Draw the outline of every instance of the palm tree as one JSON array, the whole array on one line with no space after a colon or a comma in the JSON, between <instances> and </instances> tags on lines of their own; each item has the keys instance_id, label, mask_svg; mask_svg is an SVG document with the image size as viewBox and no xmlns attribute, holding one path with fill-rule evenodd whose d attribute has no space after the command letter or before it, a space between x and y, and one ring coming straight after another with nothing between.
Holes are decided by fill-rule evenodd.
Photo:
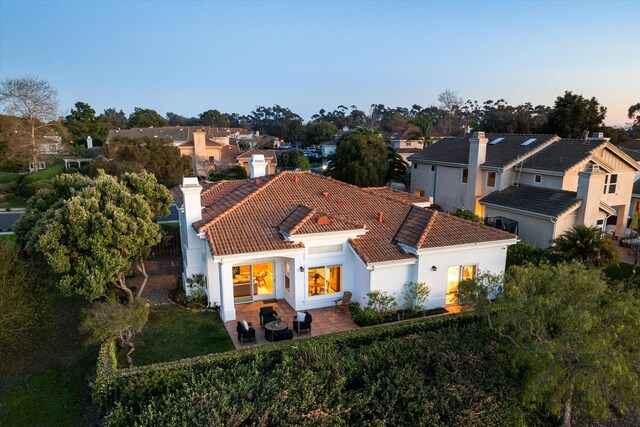
<instances>
[{"instance_id":1,"label":"palm tree","mask_svg":"<svg viewBox=\"0 0 640 427\"><path fill-rule=\"evenodd\" d=\"M420 129L420 136L423 140L426 146L431 145L430 133L432 125L432 120L431 118L421 114L417 114L411 123L416 126Z\"/></svg>"},{"instance_id":2,"label":"palm tree","mask_svg":"<svg viewBox=\"0 0 640 427\"><path fill-rule=\"evenodd\" d=\"M554 245L553 250L567 261L579 261L588 266L595 267L605 267L619 263L619 256L611 240L602 236L602 230L597 227L589 227L585 225L576 225L554 240Z\"/></svg>"}]
</instances>

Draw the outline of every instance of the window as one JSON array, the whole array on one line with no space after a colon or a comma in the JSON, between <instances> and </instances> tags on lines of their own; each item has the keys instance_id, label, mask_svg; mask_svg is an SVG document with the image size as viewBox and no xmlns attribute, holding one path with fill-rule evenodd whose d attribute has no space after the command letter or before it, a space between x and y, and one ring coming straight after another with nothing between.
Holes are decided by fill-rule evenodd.
<instances>
[{"instance_id":1,"label":"window","mask_svg":"<svg viewBox=\"0 0 640 427\"><path fill-rule=\"evenodd\" d=\"M490 142L489 141L489 145L494 145L502 141L503 139L504 141L504 137L500 137L495 139Z\"/></svg>"},{"instance_id":2,"label":"window","mask_svg":"<svg viewBox=\"0 0 640 427\"><path fill-rule=\"evenodd\" d=\"M535 175L534 178L534 182L537 183L541 183L542 179L542 176L540 175Z\"/></svg>"},{"instance_id":3,"label":"window","mask_svg":"<svg viewBox=\"0 0 640 427\"><path fill-rule=\"evenodd\" d=\"M423 190L416 189L414 193L417 197L425 198L425 191Z\"/></svg>"},{"instance_id":4,"label":"window","mask_svg":"<svg viewBox=\"0 0 640 427\"><path fill-rule=\"evenodd\" d=\"M314 267L308 269L308 296L312 296L323 295L341 292L342 291L341 284L341 274L342 266L340 265L334 266Z\"/></svg>"},{"instance_id":5,"label":"window","mask_svg":"<svg viewBox=\"0 0 640 427\"><path fill-rule=\"evenodd\" d=\"M286 291L290 292L290 285L291 281L290 277L291 273L291 261L287 259L284 263L284 273L285 278L284 283L285 281L285 287Z\"/></svg>"},{"instance_id":6,"label":"window","mask_svg":"<svg viewBox=\"0 0 640 427\"><path fill-rule=\"evenodd\" d=\"M468 183L468 170L469 169L466 168L462 169L462 175L461 182L464 183Z\"/></svg>"},{"instance_id":7,"label":"window","mask_svg":"<svg viewBox=\"0 0 640 427\"><path fill-rule=\"evenodd\" d=\"M496 177L496 172L488 172L487 177L487 187L495 187Z\"/></svg>"},{"instance_id":8,"label":"window","mask_svg":"<svg viewBox=\"0 0 640 427\"><path fill-rule=\"evenodd\" d=\"M417 169L418 166L417 163L414 163L413 166L414 169Z\"/></svg>"},{"instance_id":9,"label":"window","mask_svg":"<svg viewBox=\"0 0 640 427\"><path fill-rule=\"evenodd\" d=\"M209 156L208 158L209 162L215 162L215 156Z\"/></svg>"},{"instance_id":10,"label":"window","mask_svg":"<svg viewBox=\"0 0 640 427\"><path fill-rule=\"evenodd\" d=\"M266 263L262 264L244 265L233 267L233 278L234 298L248 301L252 300L256 297L270 296L274 294L273 269L273 263Z\"/></svg>"},{"instance_id":11,"label":"window","mask_svg":"<svg viewBox=\"0 0 640 427\"><path fill-rule=\"evenodd\" d=\"M445 304L456 304L459 302L458 295L458 286L461 281L474 278L476 273L476 265L469 265L465 266L452 266L448 268L447 287L446 299Z\"/></svg>"},{"instance_id":12,"label":"window","mask_svg":"<svg viewBox=\"0 0 640 427\"><path fill-rule=\"evenodd\" d=\"M606 194L612 194L616 193L617 183L617 179L618 175L616 174L606 174L605 177L604 189L603 193Z\"/></svg>"},{"instance_id":13,"label":"window","mask_svg":"<svg viewBox=\"0 0 640 427\"><path fill-rule=\"evenodd\" d=\"M522 146L527 146L536 141L538 139L534 138L530 138L532 139L529 139L520 144Z\"/></svg>"}]
</instances>

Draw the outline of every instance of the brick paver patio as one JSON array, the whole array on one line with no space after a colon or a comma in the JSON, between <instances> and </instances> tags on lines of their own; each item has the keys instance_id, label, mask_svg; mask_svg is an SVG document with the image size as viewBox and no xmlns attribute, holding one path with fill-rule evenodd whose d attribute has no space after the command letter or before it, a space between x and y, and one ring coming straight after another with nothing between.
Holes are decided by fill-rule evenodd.
<instances>
[{"instance_id":1,"label":"brick paver patio","mask_svg":"<svg viewBox=\"0 0 640 427\"><path fill-rule=\"evenodd\" d=\"M285 300L271 300L267 301L259 301L246 304L236 304L236 316L237 320L225 322L225 326L229 333L237 349L245 348L268 343L265 337L264 331L260 325L259 312L261 307L272 306L277 313L279 318L288 324L290 329L293 329L293 319L296 312ZM324 308L307 310L313 317L311 334L305 333L300 336L294 332L294 339L316 336L353 329L358 327L352 320L347 308L339 310L336 314L334 306ZM256 331L256 344L252 343L245 343L241 344L238 340L236 331L237 321L245 320L251 322Z\"/></svg>"}]
</instances>

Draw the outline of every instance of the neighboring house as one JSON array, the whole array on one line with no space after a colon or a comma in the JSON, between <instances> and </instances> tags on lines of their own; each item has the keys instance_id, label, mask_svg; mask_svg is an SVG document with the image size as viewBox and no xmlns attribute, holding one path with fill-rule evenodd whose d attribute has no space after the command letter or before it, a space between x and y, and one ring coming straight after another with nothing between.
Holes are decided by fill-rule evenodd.
<instances>
[{"instance_id":1,"label":"neighboring house","mask_svg":"<svg viewBox=\"0 0 640 427\"><path fill-rule=\"evenodd\" d=\"M444 140L427 148L410 158L413 162L411 191L415 194L426 197L434 197L434 202L446 211L462 205L496 225L515 224L518 236L525 242L547 247L559 235L576 224L605 227L609 218L616 217L616 235L622 234L629 214L633 177L640 167L630 156L608 142L601 133L582 140L569 140L550 135L485 134L478 131L471 136Z\"/></svg>"},{"instance_id":2,"label":"neighboring house","mask_svg":"<svg viewBox=\"0 0 640 427\"><path fill-rule=\"evenodd\" d=\"M636 211L640 216L640 171L637 171L634 177L634 181L630 206L630 216ZM622 151L630 157L634 159L640 167L640 141L628 141L618 146Z\"/></svg>"},{"instance_id":3,"label":"neighboring house","mask_svg":"<svg viewBox=\"0 0 640 427\"><path fill-rule=\"evenodd\" d=\"M208 182L184 177L182 186L173 190L179 212L184 269L183 282L194 274L205 274L209 305L220 304L222 320L228 321L236 318L236 304L260 300L285 299L296 311L330 306L347 291L352 292L354 301L365 303L369 292L376 290L390 292L402 304L402 292L406 282L426 282L431 290L427 307L441 307L457 303L457 286L462 279L471 277L479 270L497 273L504 271L507 247L517 241L513 234L426 208L425 200L387 188L360 188L323 176L307 172L286 172L263 176L267 165L263 156L254 154L250 163L252 178L236 181Z\"/></svg>"},{"instance_id":4,"label":"neighboring house","mask_svg":"<svg viewBox=\"0 0 640 427\"><path fill-rule=\"evenodd\" d=\"M331 140L329 141L325 141L320 143L321 155L324 159L325 158L336 152L337 146L337 140Z\"/></svg>"},{"instance_id":5,"label":"neighboring house","mask_svg":"<svg viewBox=\"0 0 640 427\"><path fill-rule=\"evenodd\" d=\"M253 155L262 155L264 158L267 164L265 168L266 174L273 174L276 172L277 162L277 157L274 150L269 150L249 149L236 156L236 160L237 164L243 166L246 170L249 177L251 173L251 168L250 163Z\"/></svg>"}]
</instances>

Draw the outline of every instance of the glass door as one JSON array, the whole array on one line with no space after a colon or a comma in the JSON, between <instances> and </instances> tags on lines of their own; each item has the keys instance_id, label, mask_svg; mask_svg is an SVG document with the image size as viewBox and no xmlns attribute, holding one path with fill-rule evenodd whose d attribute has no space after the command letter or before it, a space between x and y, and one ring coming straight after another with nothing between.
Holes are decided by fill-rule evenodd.
<instances>
[{"instance_id":1,"label":"glass door","mask_svg":"<svg viewBox=\"0 0 640 427\"><path fill-rule=\"evenodd\" d=\"M272 298L274 295L273 263L264 263L260 264L252 264L236 266L233 267L233 278L234 300L237 302L250 302L255 300Z\"/></svg>"}]
</instances>

